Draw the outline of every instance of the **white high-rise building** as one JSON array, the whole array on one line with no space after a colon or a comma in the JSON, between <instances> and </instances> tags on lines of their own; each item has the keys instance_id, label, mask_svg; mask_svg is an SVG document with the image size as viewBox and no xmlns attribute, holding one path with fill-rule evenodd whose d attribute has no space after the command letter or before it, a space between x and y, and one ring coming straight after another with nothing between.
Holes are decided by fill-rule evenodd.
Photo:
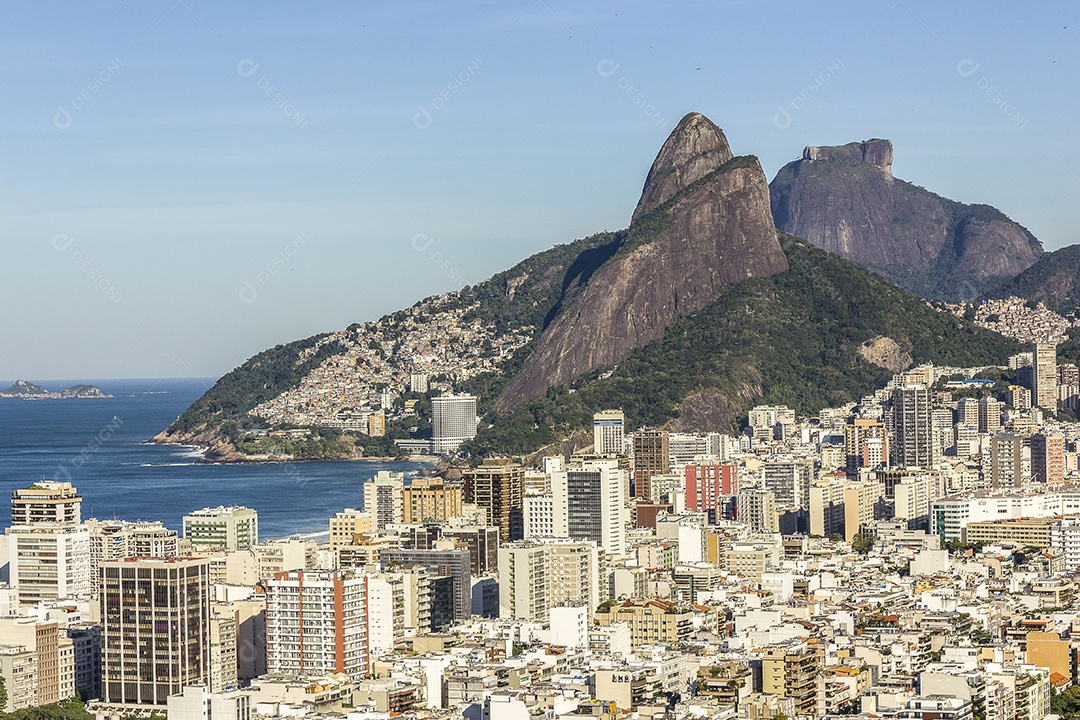
<instances>
[{"instance_id":1,"label":"white high-rise building","mask_svg":"<svg viewBox=\"0 0 1080 720\"><path fill-rule=\"evenodd\" d=\"M433 450L436 454L451 454L465 441L475 437L477 429L476 396L464 394L446 394L432 398Z\"/></svg>"},{"instance_id":2,"label":"white high-rise building","mask_svg":"<svg viewBox=\"0 0 1080 720\"><path fill-rule=\"evenodd\" d=\"M406 582L402 574L394 573L366 574L368 598L368 650L373 659L381 655L393 653L397 644L405 638L406 616L405 604Z\"/></svg>"},{"instance_id":3,"label":"white high-rise building","mask_svg":"<svg viewBox=\"0 0 1080 720\"><path fill-rule=\"evenodd\" d=\"M626 471L620 468L617 460L589 460L576 467L570 467L566 469L567 535L573 539L592 540L610 556L623 556L626 551L626 536L624 520L625 488L628 480ZM554 498L558 499L561 487L557 492L555 474L552 480Z\"/></svg>"},{"instance_id":4,"label":"white high-rise building","mask_svg":"<svg viewBox=\"0 0 1080 720\"><path fill-rule=\"evenodd\" d=\"M377 473L374 478L363 484L364 512L372 518L376 530L383 530L388 524L401 523L404 517L404 481L402 473L384 470Z\"/></svg>"},{"instance_id":5,"label":"white high-rise building","mask_svg":"<svg viewBox=\"0 0 1080 720\"><path fill-rule=\"evenodd\" d=\"M39 481L26 488L15 490L12 494L12 525L26 525L42 523L56 523L74 525L81 523L81 497L75 487L69 482Z\"/></svg>"},{"instance_id":6,"label":"white high-rise building","mask_svg":"<svg viewBox=\"0 0 1080 720\"><path fill-rule=\"evenodd\" d=\"M266 626L267 672L293 675L344 672L356 680L369 672L367 577L342 569L338 571L299 571L280 573L266 583Z\"/></svg>"},{"instance_id":7,"label":"white high-rise building","mask_svg":"<svg viewBox=\"0 0 1080 720\"><path fill-rule=\"evenodd\" d=\"M217 550L233 551L249 549L258 544L258 519L256 510L242 506L219 506L215 508L204 508L185 515L182 522L184 538L189 540L195 551Z\"/></svg>"},{"instance_id":8,"label":"white high-rise building","mask_svg":"<svg viewBox=\"0 0 1080 720\"><path fill-rule=\"evenodd\" d=\"M625 422L625 416L622 410L605 410L594 414L593 422L594 438L594 453L600 455L621 454L625 452L625 440L624 436Z\"/></svg>"},{"instance_id":9,"label":"white high-rise building","mask_svg":"<svg viewBox=\"0 0 1080 720\"><path fill-rule=\"evenodd\" d=\"M42 601L70 598L88 597L96 591L96 583L92 582L89 533L86 525L71 525L56 523L38 523L30 525L15 525L6 529L10 585L17 587L19 603L32 605Z\"/></svg>"},{"instance_id":10,"label":"white high-rise building","mask_svg":"<svg viewBox=\"0 0 1080 720\"><path fill-rule=\"evenodd\" d=\"M548 621L552 607L565 604L582 604L593 609L601 602L600 554L595 542L548 538L548 539L515 541L499 548L499 590L501 618Z\"/></svg>"}]
</instances>

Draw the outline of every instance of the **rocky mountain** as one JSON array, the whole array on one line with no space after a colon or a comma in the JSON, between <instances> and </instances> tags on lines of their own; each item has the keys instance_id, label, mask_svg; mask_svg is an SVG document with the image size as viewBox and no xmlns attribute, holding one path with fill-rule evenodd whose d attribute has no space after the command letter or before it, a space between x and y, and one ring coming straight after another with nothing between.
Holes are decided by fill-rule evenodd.
<instances>
[{"instance_id":1,"label":"rocky mountain","mask_svg":"<svg viewBox=\"0 0 1080 720\"><path fill-rule=\"evenodd\" d=\"M596 235L543 251L475 286L425 300L384 318L265 350L226 375L154 440L208 446L208 460L231 460L348 457L396 452L392 439L423 436L431 396L448 389L475 393L483 420L479 436L466 447L473 452L527 452L564 441L590 426L592 413L599 408L623 407L630 425L655 424L683 430L736 428L749 406L759 402L785 403L804 413L862 397L897 370L924 361L967 366L1003 362L1018 345L932 307L878 275L775 229L770 210L769 189L757 158L734 156L722 131L696 112L681 120L654 161L628 229ZM355 434L355 424L372 414L385 414L385 438ZM432 383L427 392L410 392L410 374L423 373ZM859 155L887 168L886 158L873 147Z\"/></svg>"},{"instance_id":2,"label":"rocky mountain","mask_svg":"<svg viewBox=\"0 0 1080 720\"><path fill-rule=\"evenodd\" d=\"M631 222L626 240L585 282L568 287L557 314L496 403L495 410L502 412L589 372L624 360L631 352L663 337L665 332L677 319L714 303L726 286L751 278L771 275L787 269L787 260L778 243L769 208L769 193L765 177L756 157L734 157L722 131L701 114L692 113L683 118L662 147L651 168Z\"/></svg>"},{"instance_id":3,"label":"rocky mountain","mask_svg":"<svg viewBox=\"0 0 1080 720\"><path fill-rule=\"evenodd\" d=\"M1002 285L989 292L987 297L998 298L1017 296L1042 302L1050 309L1065 315L1076 313L1080 308L1080 245L1072 245L1042 255L1036 263Z\"/></svg>"},{"instance_id":4,"label":"rocky mountain","mask_svg":"<svg viewBox=\"0 0 1080 720\"><path fill-rule=\"evenodd\" d=\"M804 238L816 246L883 274L904 288L923 297L947 300L973 299L1032 266L1043 252L1040 243L1029 231L990 206L958 203L892 176L893 148L890 140L874 139L840 146L805 147L802 158L784 166L770 184L772 213L778 229Z\"/></svg>"},{"instance_id":5,"label":"rocky mountain","mask_svg":"<svg viewBox=\"0 0 1080 720\"><path fill-rule=\"evenodd\" d=\"M710 431L738 432L749 408L757 404L785 404L804 414L858 400L880 387L896 372L920 363L967 367L1006 363L1008 356L1023 349L1020 344L934 308L879 275L782 232L778 238L790 264L787 271L726 286L713 304L676 321L662 338L636 350L615 366L596 370L506 412L488 414L486 426L468 448L476 453L524 453L551 446L589 427L597 408L622 408L629 427L652 425L685 432Z\"/></svg>"}]
</instances>

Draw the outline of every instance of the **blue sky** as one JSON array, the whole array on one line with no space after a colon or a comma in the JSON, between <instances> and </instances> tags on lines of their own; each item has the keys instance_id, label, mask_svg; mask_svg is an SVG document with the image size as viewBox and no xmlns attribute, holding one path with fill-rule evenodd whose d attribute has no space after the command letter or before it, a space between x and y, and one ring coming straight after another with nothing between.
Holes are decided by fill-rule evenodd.
<instances>
[{"instance_id":1,"label":"blue sky","mask_svg":"<svg viewBox=\"0 0 1080 720\"><path fill-rule=\"evenodd\" d=\"M649 165L668 133L686 111L702 111L724 129L736 154L757 154L769 178L806 146L887 137L895 143L895 175L957 200L993 204L1034 232L1049 250L1080 241L1080 99L1080 4L867 0L856 2L614 2L216 3L205 0L155 2L7 3L0 6L0 249L0 377L53 378L217 376L268 346L377 317L427 296L475 283L548 246L627 224Z\"/></svg>"}]
</instances>

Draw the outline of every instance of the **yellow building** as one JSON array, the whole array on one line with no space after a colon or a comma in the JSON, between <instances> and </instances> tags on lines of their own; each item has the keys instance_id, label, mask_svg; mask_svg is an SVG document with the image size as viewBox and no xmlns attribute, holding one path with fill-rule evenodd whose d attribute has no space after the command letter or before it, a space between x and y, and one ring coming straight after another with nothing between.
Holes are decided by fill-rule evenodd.
<instances>
[{"instance_id":1,"label":"yellow building","mask_svg":"<svg viewBox=\"0 0 1080 720\"><path fill-rule=\"evenodd\" d=\"M802 642L765 648L762 657L762 693L792 698L795 702L795 710L797 715L815 715L817 708L817 679L820 668L818 653L808 645Z\"/></svg>"},{"instance_id":2,"label":"yellow building","mask_svg":"<svg viewBox=\"0 0 1080 720\"><path fill-rule=\"evenodd\" d=\"M964 531L965 541L969 543L986 543L1011 542L1045 549L1051 545L1051 527L1059 518L1025 518L1013 520L969 522Z\"/></svg>"},{"instance_id":3,"label":"yellow building","mask_svg":"<svg viewBox=\"0 0 1080 720\"><path fill-rule=\"evenodd\" d=\"M366 512L351 508L347 508L329 519L330 550L334 551L343 546L353 545L355 536L372 533L373 527L372 516Z\"/></svg>"},{"instance_id":4,"label":"yellow building","mask_svg":"<svg viewBox=\"0 0 1080 720\"><path fill-rule=\"evenodd\" d=\"M693 630L693 614L691 610L677 607L674 603L656 600L629 599L623 602L612 605L605 611L598 611L594 617L600 626L608 626L621 622L627 623L631 632L631 642L634 646L657 643L675 644L689 637Z\"/></svg>"},{"instance_id":5,"label":"yellow building","mask_svg":"<svg viewBox=\"0 0 1080 720\"><path fill-rule=\"evenodd\" d=\"M1072 677L1072 668L1070 644L1068 640L1062 640L1058 634L1053 632L1041 632L1033 631L1026 634L1026 662L1033 665L1049 668L1051 674L1058 673L1066 677Z\"/></svg>"},{"instance_id":6,"label":"yellow building","mask_svg":"<svg viewBox=\"0 0 1080 720\"><path fill-rule=\"evenodd\" d=\"M418 524L434 521L443 521L462 513L462 485L445 483L442 478L416 478L403 489L404 507L404 523L409 524Z\"/></svg>"}]
</instances>

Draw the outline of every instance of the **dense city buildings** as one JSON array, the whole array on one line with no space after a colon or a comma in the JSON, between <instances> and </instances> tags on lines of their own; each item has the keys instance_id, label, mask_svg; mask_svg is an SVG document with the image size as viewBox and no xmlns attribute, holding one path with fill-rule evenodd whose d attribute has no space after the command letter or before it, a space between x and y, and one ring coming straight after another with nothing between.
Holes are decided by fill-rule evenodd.
<instances>
[{"instance_id":1,"label":"dense city buildings","mask_svg":"<svg viewBox=\"0 0 1080 720\"><path fill-rule=\"evenodd\" d=\"M82 696L102 714L167 712L183 720L288 716L310 720L341 712L419 720L445 720L475 711L489 720L616 718L625 712L674 720L774 720L779 714L811 720L839 717L944 720L1044 720L1052 694L1074 682L1072 630L1080 620L1080 597L1073 575L1080 567L1080 424L1026 404L1018 382L1036 384L1035 351L1013 358L1014 369L912 367L866 398L805 417L782 405L751 406L739 434L646 429L621 437L626 419L614 411L597 410L592 435L560 456L452 459L417 478L382 470L355 491L364 508L328 508L323 533L261 542L253 510L211 507L183 518L184 537L158 521L82 520L79 491L68 483L30 483L12 495L12 524L4 534L9 585L0 585L0 666L10 711ZM1071 383L1073 369L1059 365L1054 377ZM628 493L631 474L647 498ZM1002 385L984 376L1004 372Z\"/></svg>"}]
</instances>

